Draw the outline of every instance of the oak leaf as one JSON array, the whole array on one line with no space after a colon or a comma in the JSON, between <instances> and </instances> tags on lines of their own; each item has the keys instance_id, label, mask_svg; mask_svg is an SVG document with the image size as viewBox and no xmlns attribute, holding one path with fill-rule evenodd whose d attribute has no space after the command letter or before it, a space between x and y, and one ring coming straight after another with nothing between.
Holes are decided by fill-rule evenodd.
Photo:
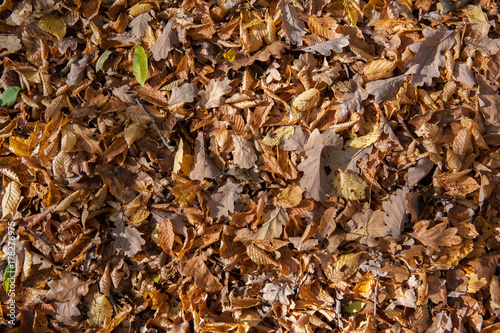
<instances>
[{"instance_id":1,"label":"oak leaf","mask_svg":"<svg viewBox=\"0 0 500 333\"><path fill-rule=\"evenodd\" d=\"M410 191L406 187L403 189L398 189L395 194L390 196L389 199L383 202L382 205L385 212L384 221L387 226L390 230L390 234L391 234L394 240L398 241L404 228L404 226L407 221L407 216L409 212L409 208L408 207L409 201L406 195Z\"/></svg>"},{"instance_id":2,"label":"oak leaf","mask_svg":"<svg viewBox=\"0 0 500 333\"><path fill-rule=\"evenodd\" d=\"M432 78L440 76L439 67L444 66L446 59L443 53L449 50L455 42L453 35L454 31L442 30L437 31L427 28L422 31L426 38L424 41L420 41L410 45L409 49L415 53L415 58L406 63L405 66L409 67L405 75L413 74L411 84L415 86L430 85L432 84Z\"/></svg>"},{"instance_id":3,"label":"oak leaf","mask_svg":"<svg viewBox=\"0 0 500 333\"><path fill-rule=\"evenodd\" d=\"M21 49L22 47L20 39L16 36L14 35L10 35L0 34L0 51L4 51L0 53L0 57L3 57L15 52Z\"/></svg>"},{"instance_id":4,"label":"oak leaf","mask_svg":"<svg viewBox=\"0 0 500 333\"><path fill-rule=\"evenodd\" d=\"M81 314L77 307L80 302L81 297L87 294L89 287L90 281L82 281L80 280L69 272L64 271L60 273L61 280L52 280L48 282L49 290L46 295L47 299L56 301L55 303L58 315L65 317L77 316Z\"/></svg>"},{"instance_id":5,"label":"oak leaf","mask_svg":"<svg viewBox=\"0 0 500 333\"><path fill-rule=\"evenodd\" d=\"M128 219L121 213L115 213L109 219L114 222L116 227L111 229L111 234L116 238L113 244L113 248L115 251L119 249L122 250L125 255L130 257L141 250L142 246L147 242L141 237L141 233L136 229L132 227L124 224Z\"/></svg>"},{"instance_id":6,"label":"oak leaf","mask_svg":"<svg viewBox=\"0 0 500 333\"><path fill-rule=\"evenodd\" d=\"M86 55L76 63L72 63L70 67L70 71L68 74L66 82L69 85L78 85L83 78L84 74L84 71L87 65L90 61L91 60L91 56L90 55Z\"/></svg>"},{"instance_id":7,"label":"oak leaf","mask_svg":"<svg viewBox=\"0 0 500 333\"><path fill-rule=\"evenodd\" d=\"M306 34L305 30L305 23L298 18L297 11L295 7L287 2L287 0L283 0L279 7L282 12L280 18L284 23L284 28L286 32L287 36L291 43L298 46L302 46L303 42L302 36Z\"/></svg>"},{"instance_id":8,"label":"oak leaf","mask_svg":"<svg viewBox=\"0 0 500 333\"><path fill-rule=\"evenodd\" d=\"M254 149L250 141L244 140L241 136L233 134L233 139L234 149L233 153L234 159L235 164L242 168L249 169L255 166L255 162L257 161L257 156L254 151Z\"/></svg>"},{"instance_id":9,"label":"oak leaf","mask_svg":"<svg viewBox=\"0 0 500 333\"><path fill-rule=\"evenodd\" d=\"M235 240L265 240L278 238L282 235L283 227L289 221L289 217L285 209L279 207L269 213L266 213L264 220L266 221L256 232L252 232L247 229L241 229L236 232Z\"/></svg>"},{"instance_id":10,"label":"oak leaf","mask_svg":"<svg viewBox=\"0 0 500 333\"><path fill-rule=\"evenodd\" d=\"M219 188L219 192L213 195L212 196L212 200L208 202L208 206L210 209L210 216L219 218L223 216L228 216L228 213L234 212L234 205L239 199L239 195L243 190L243 186L240 184L231 182L227 182L225 185Z\"/></svg>"},{"instance_id":11,"label":"oak leaf","mask_svg":"<svg viewBox=\"0 0 500 333\"><path fill-rule=\"evenodd\" d=\"M222 105L225 99L222 96L230 92L231 92L232 88L233 87L229 86L230 80L226 78L222 80L217 80L211 79L206 88L206 90L201 91L198 93L201 97L200 103L203 107L208 108L218 107Z\"/></svg>"},{"instance_id":12,"label":"oak leaf","mask_svg":"<svg viewBox=\"0 0 500 333\"><path fill-rule=\"evenodd\" d=\"M211 274L211 273L204 261L203 256L196 256L191 259L187 261L182 272L185 276L193 277L195 283L198 288L205 290L210 293L214 293L219 291L224 287L215 276Z\"/></svg>"},{"instance_id":13,"label":"oak leaf","mask_svg":"<svg viewBox=\"0 0 500 333\"><path fill-rule=\"evenodd\" d=\"M132 29L132 34L135 38L140 39L146 32L149 26L149 21L153 19L152 18L151 15L147 12L145 12L135 17L129 24L129 25Z\"/></svg>"},{"instance_id":14,"label":"oak leaf","mask_svg":"<svg viewBox=\"0 0 500 333\"><path fill-rule=\"evenodd\" d=\"M169 20L169 21L164 28L162 34L155 43L150 49L152 53L153 57L155 61L159 61L166 58L168 54L179 42L178 38L177 31L173 29L173 20Z\"/></svg>"},{"instance_id":15,"label":"oak leaf","mask_svg":"<svg viewBox=\"0 0 500 333\"><path fill-rule=\"evenodd\" d=\"M337 149L342 149L343 141L341 137L337 135L333 129L330 129L321 134L316 128L312 133L304 147L306 151L306 159L296 167L298 170L304 172L300 182L300 186L305 189L305 197L314 199L314 200L323 202L326 198L327 194L332 194L332 184L328 181L325 169L325 159L323 156L323 151L325 147L331 147Z\"/></svg>"},{"instance_id":16,"label":"oak leaf","mask_svg":"<svg viewBox=\"0 0 500 333\"><path fill-rule=\"evenodd\" d=\"M342 36L342 37L316 44L315 45L300 49L300 51L314 53L318 53L324 56L330 56L332 51L337 53L341 53L343 48L349 45L349 36Z\"/></svg>"},{"instance_id":17,"label":"oak leaf","mask_svg":"<svg viewBox=\"0 0 500 333\"><path fill-rule=\"evenodd\" d=\"M263 294L263 299L272 304L276 301L280 302L281 304L286 306L290 305L290 301L288 300L287 296L294 294L294 291L286 284L280 284L275 282L271 282L266 284L262 290Z\"/></svg>"},{"instance_id":18,"label":"oak leaf","mask_svg":"<svg viewBox=\"0 0 500 333\"><path fill-rule=\"evenodd\" d=\"M447 223L440 223L429 229L428 228L430 221L426 220L421 220L423 221L418 222L414 227L415 232L411 234L414 238L418 239L421 243L439 252L439 247L442 246L448 247L454 245L458 245L463 240L458 236L456 234L459 229L452 227L454 228L447 228Z\"/></svg>"},{"instance_id":19,"label":"oak leaf","mask_svg":"<svg viewBox=\"0 0 500 333\"><path fill-rule=\"evenodd\" d=\"M188 103L193 102L194 98L198 96L199 91L196 85L192 83L185 83L179 87L175 87L172 89L172 93L168 102L168 105L175 105L181 103Z\"/></svg>"}]
</instances>

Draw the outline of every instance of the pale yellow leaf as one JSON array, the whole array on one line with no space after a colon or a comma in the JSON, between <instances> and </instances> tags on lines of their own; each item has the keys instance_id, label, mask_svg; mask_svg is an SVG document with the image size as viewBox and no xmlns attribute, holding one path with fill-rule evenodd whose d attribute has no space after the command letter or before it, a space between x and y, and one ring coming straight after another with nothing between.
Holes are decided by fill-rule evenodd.
<instances>
[{"instance_id":1,"label":"pale yellow leaf","mask_svg":"<svg viewBox=\"0 0 500 333\"><path fill-rule=\"evenodd\" d=\"M365 148L377 142L380 137L381 133L380 128L376 126L373 131L363 136L355 138L345 144L353 148L358 148L360 149Z\"/></svg>"},{"instance_id":2,"label":"pale yellow leaf","mask_svg":"<svg viewBox=\"0 0 500 333\"><path fill-rule=\"evenodd\" d=\"M21 199L21 192L19 184L17 182L11 181L5 189L4 197L3 195L1 206L2 204L2 220L10 214L13 216L16 211L18 206Z\"/></svg>"},{"instance_id":3,"label":"pale yellow leaf","mask_svg":"<svg viewBox=\"0 0 500 333\"><path fill-rule=\"evenodd\" d=\"M113 308L111 304L104 294L94 299L90 307L90 311L88 312L88 316L91 321L96 324L102 323L105 320L113 315Z\"/></svg>"},{"instance_id":4,"label":"pale yellow leaf","mask_svg":"<svg viewBox=\"0 0 500 333\"><path fill-rule=\"evenodd\" d=\"M39 20L38 25L42 30L53 35L59 39L61 42L66 33L66 25L65 21L61 18L57 16L51 15L45 15Z\"/></svg>"},{"instance_id":5,"label":"pale yellow leaf","mask_svg":"<svg viewBox=\"0 0 500 333\"><path fill-rule=\"evenodd\" d=\"M290 185L286 188L273 199L273 204L276 206L280 206L284 208L290 208L294 207L298 205L302 199L302 195L306 189L303 189L299 186L294 186Z\"/></svg>"},{"instance_id":6,"label":"pale yellow leaf","mask_svg":"<svg viewBox=\"0 0 500 333\"><path fill-rule=\"evenodd\" d=\"M59 212L67 209L80 194L80 190L77 190L68 196L58 204L54 210L54 212Z\"/></svg>"},{"instance_id":7,"label":"pale yellow leaf","mask_svg":"<svg viewBox=\"0 0 500 333\"><path fill-rule=\"evenodd\" d=\"M338 193L345 198L351 200L360 200L365 198L365 190L368 186L366 182L362 178L355 174L348 171L339 170L339 174L334 178L334 187L337 192Z\"/></svg>"},{"instance_id":8,"label":"pale yellow leaf","mask_svg":"<svg viewBox=\"0 0 500 333\"><path fill-rule=\"evenodd\" d=\"M294 127L292 126L284 126L286 127L281 127L277 129L273 132L272 133L268 133L264 138L260 140L263 144L270 146L274 146L278 145L281 141L282 138L287 139L288 139L293 135L294 131Z\"/></svg>"},{"instance_id":9,"label":"pale yellow leaf","mask_svg":"<svg viewBox=\"0 0 500 333\"><path fill-rule=\"evenodd\" d=\"M20 156L30 156L28 139L27 139L20 137L13 136L9 137L9 145L11 149L15 153Z\"/></svg>"},{"instance_id":10,"label":"pale yellow leaf","mask_svg":"<svg viewBox=\"0 0 500 333\"><path fill-rule=\"evenodd\" d=\"M129 9L129 14L133 17L135 17L143 13L148 12L153 8L151 4L143 3L137 3Z\"/></svg>"},{"instance_id":11,"label":"pale yellow leaf","mask_svg":"<svg viewBox=\"0 0 500 333\"><path fill-rule=\"evenodd\" d=\"M302 112L313 108L316 107L319 102L320 98L320 92L317 88L312 88L302 93L293 101L292 106L293 109Z\"/></svg>"},{"instance_id":12,"label":"pale yellow leaf","mask_svg":"<svg viewBox=\"0 0 500 333\"><path fill-rule=\"evenodd\" d=\"M383 59L378 59L380 60L375 60L367 64L363 71L363 74L365 82L370 81L391 77L392 73L396 66L395 62Z\"/></svg>"}]
</instances>

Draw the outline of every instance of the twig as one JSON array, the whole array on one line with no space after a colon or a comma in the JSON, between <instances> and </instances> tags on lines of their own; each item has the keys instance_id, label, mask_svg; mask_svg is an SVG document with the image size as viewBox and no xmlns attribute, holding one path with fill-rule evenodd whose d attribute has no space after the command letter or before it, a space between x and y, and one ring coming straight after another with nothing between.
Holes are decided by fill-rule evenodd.
<instances>
[{"instance_id":1,"label":"twig","mask_svg":"<svg viewBox=\"0 0 500 333\"><path fill-rule=\"evenodd\" d=\"M169 149L174 149L175 147L171 145L170 145L169 141L165 138L161 132L161 130L158 125L155 119L152 114L149 113L144 106L140 101L139 98L137 98L135 99L137 103L151 120L157 131L159 135L162 140L163 144Z\"/></svg>"},{"instance_id":2,"label":"twig","mask_svg":"<svg viewBox=\"0 0 500 333\"><path fill-rule=\"evenodd\" d=\"M377 308L378 291L379 277L380 276L377 276L375 289L374 302L374 310L373 321L375 332L377 328L376 322Z\"/></svg>"}]
</instances>

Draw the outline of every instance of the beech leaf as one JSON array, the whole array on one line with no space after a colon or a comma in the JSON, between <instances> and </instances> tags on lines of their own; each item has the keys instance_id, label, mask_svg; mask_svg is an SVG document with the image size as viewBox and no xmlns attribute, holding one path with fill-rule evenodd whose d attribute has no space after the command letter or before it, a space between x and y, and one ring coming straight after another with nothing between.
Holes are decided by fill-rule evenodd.
<instances>
[{"instance_id":1,"label":"beech leaf","mask_svg":"<svg viewBox=\"0 0 500 333\"><path fill-rule=\"evenodd\" d=\"M14 105L16 101L17 97L18 94L21 89L21 88L16 86L12 86L4 90L4 91L0 96L0 106L5 106L10 107Z\"/></svg>"},{"instance_id":2,"label":"beech leaf","mask_svg":"<svg viewBox=\"0 0 500 333\"><path fill-rule=\"evenodd\" d=\"M205 141L204 137L203 132L200 131L197 136L195 146L195 161L192 169L190 173L191 179L202 180L205 178L213 179L217 177L220 173L220 172L208 155L205 145Z\"/></svg>"},{"instance_id":3,"label":"beech leaf","mask_svg":"<svg viewBox=\"0 0 500 333\"><path fill-rule=\"evenodd\" d=\"M133 63L133 71L137 81L141 86L144 85L148 75L148 62L146 54L143 47L137 43L134 48Z\"/></svg>"}]
</instances>

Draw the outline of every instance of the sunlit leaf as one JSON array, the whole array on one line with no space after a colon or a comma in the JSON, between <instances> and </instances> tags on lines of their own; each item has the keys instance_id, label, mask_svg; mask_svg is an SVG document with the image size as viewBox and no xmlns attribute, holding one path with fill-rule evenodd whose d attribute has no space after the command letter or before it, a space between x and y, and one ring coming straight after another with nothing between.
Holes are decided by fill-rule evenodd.
<instances>
[{"instance_id":1,"label":"sunlit leaf","mask_svg":"<svg viewBox=\"0 0 500 333\"><path fill-rule=\"evenodd\" d=\"M17 98L17 96L21 88L16 86L14 86L7 88L0 96L0 106L5 106L9 107L13 106Z\"/></svg>"},{"instance_id":2,"label":"sunlit leaf","mask_svg":"<svg viewBox=\"0 0 500 333\"><path fill-rule=\"evenodd\" d=\"M144 85L148 75L148 62L146 54L142 45L136 44L134 49L133 62L133 71L138 83L141 85Z\"/></svg>"}]
</instances>

